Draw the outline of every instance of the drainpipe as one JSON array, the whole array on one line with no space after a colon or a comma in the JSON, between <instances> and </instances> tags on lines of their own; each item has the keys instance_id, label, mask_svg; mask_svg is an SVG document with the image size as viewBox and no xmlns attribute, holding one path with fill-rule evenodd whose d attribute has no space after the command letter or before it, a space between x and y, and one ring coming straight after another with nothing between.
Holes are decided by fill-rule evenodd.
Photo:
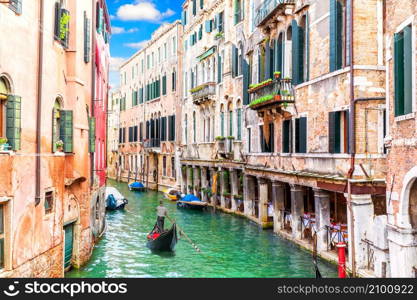
<instances>
[{"instance_id":1,"label":"drainpipe","mask_svg":"<svg viewBox=\"0 0 417 300\"><path fill-rule=\"evenodd\" d=\"M44 0L40 0L39 13L40 14L39 21L39 41L38 64L37 96L37 106L36 129L36 166L35 199L35 206L39 205L41 198L41 156L40 158L41 150L41 127L42 105L42 94L43 72L43 46L44 36L43 32L44 20Z\"/></svg>"},{"instance_id":2,"label":"drainpipe","mask_svg":"<svg viewBox=\"0 0 417 300\"><path fill-rule=\"evenodd\" d=\"M96 80L95 71L95 63L96 57L95 59L96 44L95 40L96 38L95 34L96 26L96 17L95 19L96 11L96 1L93 1L92 4L92 35L91 33L92 39L92 57L91 61L92 73L91 100L92 98L91 105L91 116L94 117L94 113L95 109L94 107L95 103L95 78ZM90 153L90 186L93 187L94 183L94 172L95 166L94 153Z\"/></svg>"},{"instance_id":3,"label":"drainpipe","mask_svg":"<svg viewBox=\"0 0 417 300\"><path fill-rule=\"evenodd\" d=\"M355 246L354 223L354 219L352 205L352 193L351 180L353 176L355 165L356 144L355 117L356 112L355 107L354 82L354 33L353 35L354 27L354 9L353 0L351 0L350 3L350 22L351 26L349 34L350 36L350 47L349 51L350 55L350 100L349 129L350 133L349 140L351 156L351 164L350 169L348 175L348 198L347 200L350 218L350 223L351 225L349 229L350 233L351 252L352 262L351 260L352 276L355 277L356 275Z\"/></svg>"}]
</instances>

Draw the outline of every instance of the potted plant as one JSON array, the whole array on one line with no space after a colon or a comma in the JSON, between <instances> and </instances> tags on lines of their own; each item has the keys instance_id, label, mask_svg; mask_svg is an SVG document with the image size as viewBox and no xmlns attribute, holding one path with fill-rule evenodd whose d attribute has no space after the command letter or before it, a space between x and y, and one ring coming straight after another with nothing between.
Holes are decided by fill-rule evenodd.
<instances>
[{"instance_id":1,"label":"potted plant","mask_svg":"<svg viewBox=\"0 0 417 300\"><path fill-rule=\"evenodd\" d=\"M274 100L276 101L280 101L281 99L281 95L282 94L278 93L274 95Z\"/></svg>"},{"instance_id":2,"label":"potted plant","mask_svg":"<svg viewBox=\"0 0 417 300\"><path fill-rule=\"evenodd\" d=\"M233 136L228 136L227 139L229 140L233 140L236 138Z\"/></svg>"},{"instance_id":3,"label":"potted plant","mask_svg":"<svg viewBox=\"0 0 417 300\"><path fill-rule=\"evenodd\" d=\"M220 142L225 140L225 137L221 136L217 136L215 139L215 140Z\"/></svg>"},{"instance_id":4,"label":"potted plant","mask_svg":"<svg viewBox=\"0 0 417 300\"><path fill-rule=\"evenodd\" d=\"M235 200L242 200L243 198L243 196L241 195L235 195L233 196Z\"/></svg>"},{"instance_id":5,"label":"potted plant","mask_svg":"<svg viewBox=\"0 0 417 300\"><path fill-rule=\"evenodd\" d=\"M8 140L8 139L4 137L2 138L0 138L0 151L8 150L4 148L8 146L7 144Z\"/></svg>"},{"instance_id":6,"label":"potted plant","mask_svg":"<svg viewBox=\"0 0 417 300\"><path fill-rule=\"evenodd\" d=\"M274 71L274 76L277 80L278 79L281 77L281 72L280 71L276 71L275 73Z\"/></svg>"},{"instance_id":7,"label":"potted plant","mask_svg":"<svg viewBox=\"0 0 417 300\"><path fill-rule=\"evenodd\" d=\"M63 152L63 150L64 142L61 140L60 140L56 142L55 145L58 152Z\"/></svg>"},{"instance_id":8,"label":"potted plant","mask_svg":"<svg viewBox=\"0 0 417 300\"><path fill-rule=\"evenodd\" d=\"M223 195L224 197L229 199L231 196L232 195L228 192L224 192Z\"/></svg>"}]
</instances>

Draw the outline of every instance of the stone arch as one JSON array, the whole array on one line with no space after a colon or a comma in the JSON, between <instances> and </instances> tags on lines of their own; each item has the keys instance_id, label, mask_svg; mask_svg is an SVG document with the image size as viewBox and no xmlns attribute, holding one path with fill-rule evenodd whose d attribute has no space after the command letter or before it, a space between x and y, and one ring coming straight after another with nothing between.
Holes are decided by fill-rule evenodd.
<instances>
[{"instance_id":1,"label":"stone arch","mask_svg":"<svg viewBox=\"0 0 417 300\"><path fill-rule=\"evenodd\" d=\"M405 228L413 228L417 229L417 166L415 166L404 176L403 183L403 188L401 192L400 201L398 220L398 225Z\"/></svg>"}]
</instances>

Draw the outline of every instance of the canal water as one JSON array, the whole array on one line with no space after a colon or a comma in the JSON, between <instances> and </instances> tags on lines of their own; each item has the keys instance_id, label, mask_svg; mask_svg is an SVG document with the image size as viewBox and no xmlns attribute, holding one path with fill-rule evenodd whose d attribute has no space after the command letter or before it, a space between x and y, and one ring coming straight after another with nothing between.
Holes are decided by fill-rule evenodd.
<instances>
[{"instance_id":1,"label":"canal water","mask_svg":"<svg viewBox=\"0 0 417 300\"><path fill-rule=\"evenodd\" d=\"M91 260L84 268L67 273L67 277L100 278L136 277L140 278L185 277L189 278L214 277L267 277L271 278L294 277L314 277L315 275L311 254L274 234L271 230L262 230L255 224L244 218L231 215L220 212L207 211L203 212L177 209L175 203L164 200L170 216L175 218L178 224L203 252L199 253L183 238L179 240L174 253L154 254L146 247L146 236L153 227L156 219L156 214L155 210L159 200L164 198L162 193L152 192L141 193L129 191L126 183L118 183L110 180L108 184L117 188L123 195L129 199L129 203L125 211L109 212L107 216L107 232L95 248ZM319 261L319 267L323 277L337 277L336 267L323 261Z\"/></svg>"}]
</instances>

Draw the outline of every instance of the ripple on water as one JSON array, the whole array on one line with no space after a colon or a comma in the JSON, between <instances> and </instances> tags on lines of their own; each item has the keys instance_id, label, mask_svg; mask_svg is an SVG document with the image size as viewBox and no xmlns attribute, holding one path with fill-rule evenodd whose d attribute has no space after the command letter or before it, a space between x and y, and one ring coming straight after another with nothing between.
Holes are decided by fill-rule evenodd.
<instances>
[{"instance_id":1,"label":"ripple on water","mask_svg":"<svg viewBox=\"0 0 417 300\"><path fill-rule=\"evenodd\" d=\"M74 270L68 273L67 277L134 277L139 278L164 277L314 277L315 273L312 262L311 255L291 243L280 238L269 231L262 230L253 223L245 219L217 212L208 211L204 212L181 210L177 210L175 204L166 200L165 204L171 216L176 219L177 223L198 246L203 252L198 254L187 242L185 238L181 238L177 245L175 253L161 254L154 254L146 246L146 236L155 223L155 210L159 200L163 199L163 195L155 192L141 193L129 192L127 185L109 181L109 184L116 187L130 200L126 211L109 212L107 216L108 229L102 240L96 247L89 263L82 270ZM324 277L336 277L336 267L320 261L319 266Z\"/></svg>"}]
</instances>

